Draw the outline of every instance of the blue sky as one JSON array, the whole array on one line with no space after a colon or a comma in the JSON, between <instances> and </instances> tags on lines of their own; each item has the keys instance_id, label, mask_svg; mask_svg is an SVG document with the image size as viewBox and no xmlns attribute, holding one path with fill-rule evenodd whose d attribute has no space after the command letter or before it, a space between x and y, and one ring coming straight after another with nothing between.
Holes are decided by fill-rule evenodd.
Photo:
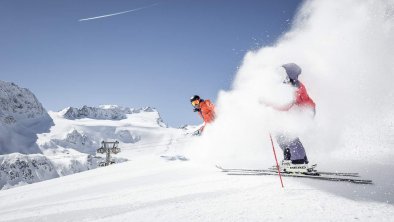
<instances>
[{"instance_id":1,"label":"blue sky","mask_svg":"<svg viewBox=\"0 0 394 222\"><path fill-rule=\"evenodd\" d=\"M152 106L159 110L165 122L175 127L185 124L195 124L203 122L193 111L188 99L195 94L216 101L218 90L228 90L245 53L249 50L272 44L284 32L289 29L291 21L302 1L290 0L139 0L83 0L79 1L27 0L1 0L0 5L0 80L14 82L20 86L31 90L38 98L47 110L57 111L68 106L80 107L84 105L94 106L102 104L113 104L132 107ZM157 3L157 5L137 11L99 19L79 22L81 19L114 13L151 5Z\"/></svg>"}]
</instances>

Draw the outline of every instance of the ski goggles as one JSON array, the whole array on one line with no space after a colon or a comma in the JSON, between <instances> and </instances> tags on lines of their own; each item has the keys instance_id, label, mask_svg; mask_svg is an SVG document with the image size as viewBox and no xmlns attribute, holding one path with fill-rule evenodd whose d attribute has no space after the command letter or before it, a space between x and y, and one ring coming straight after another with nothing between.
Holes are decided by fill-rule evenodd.
<instances>
[{"instance_id":1,"label":"ski goggles","mask_svg":"<svg viewBox=\"0 0 394 222\"><path fill-rule=\"evenodd\" d=\"M195 106L199 104L201 102L199 100L195 100L191 102L192 106Z\"/></svg>"}]
</instances>

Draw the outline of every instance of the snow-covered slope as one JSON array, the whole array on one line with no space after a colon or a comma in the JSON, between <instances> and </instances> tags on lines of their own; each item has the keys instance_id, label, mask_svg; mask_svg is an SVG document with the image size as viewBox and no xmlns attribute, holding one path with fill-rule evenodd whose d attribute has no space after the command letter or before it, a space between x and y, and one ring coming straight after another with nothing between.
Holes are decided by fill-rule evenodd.
<instances>
[{"instance_id":1,"label":"snow-covered slope","mask_svg":"<svg viewBox=\"0 0 394 222\"><path fill-rule=\"evenodd\" d=\"M197 126L185 126L178 129L163 127L157 121L159 117L158 112L140 112L126 114L126 119L114 120L84 118L71 120L64 117L64 112L49 112L55 123L49 133L40 134L38 142L49 162L53 164L52 170L54 179L0 191L0 221L185 221L328 221L347 221L351 220L372 221L389 221L394 215L394 206L386 203L394 200L393 196L388 194L392 189L381 181L375 181L374 185L360 185L284 177L285 189L281 189L278 177L246 176L229 176L218 171L213 164L201 161L200 157L192 154L202 151L193 143L204 138L190 136ZM101 139L110 140L119 140L122 152L117 154L118 158L127 158L129 161L88 171L84 170L95 168L100 160L88 153L99 147ZM377 192L382 196L376 199ZM122 139L120 135L129 139ZM24 185L24 181L17 185ZM72 173L86 171L76 174Z\"/></svg>"},{"instance_id":2,"label":"snow-covered slope","mask_svg":"<svg viewBox=\"0 0 394 222\"><path fill-rule=\"evenodd\" d=\"M2 81L0 81L0 155L17 152L26 154L35 153L39 153L41 152L36 143L37 138L36 134L47 132L53 123L52 120L32 92L25 88L21 88L15 84Z\"/></svg>"},{"instance_id":3,"label":"snow-covered slope","mask_svg":"<svg viewBox=\"0 0 394 222\"><path fill-rule=\"evenodd\" d=\"M0 191L0 221L158 221L315 221L391 221L394 216L394 206L386 203L369 201L355 198L357 192L369 191L369 187L331 182L319 182L319 186L329 183L338 190L350 188L353 198L345 198L333 192L324 191L321 187L306 184L311 182L304 179L284 178L286 189L281 188L277 177L265 177L253 176L249 177L229 176L217 171L213 166L205 166L192 161L167 161L153 154L127 162L69 176L8 190Z\"/></svg>"}]
</instances>

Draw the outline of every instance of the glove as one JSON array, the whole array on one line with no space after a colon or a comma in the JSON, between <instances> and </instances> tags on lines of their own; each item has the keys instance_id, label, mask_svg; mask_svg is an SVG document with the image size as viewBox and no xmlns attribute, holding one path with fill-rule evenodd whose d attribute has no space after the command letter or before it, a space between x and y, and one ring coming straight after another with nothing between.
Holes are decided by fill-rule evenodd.
<instances>
[{"instance_id":1,"label":"glove","mask_svg":"<svg viewBox=\"0 0 394 222\"><path fill-rule=\"evenodd\" d=\"M201 128L199 129L192 133L194 134L191 135L196 136L200 136L202 134L202 130L204 129Z\"/></svg>"},{"instance_id":2,"label":"glove","mask_svg":"<svg viewBox=\"0 0 394 222\"><path fill-rule=\"evenodd\" d=\"M201 135L201 131L199 130L196 131L192 133L193 136L197 136Z\"/></svg>"},{"instance_id":3,"label":"glove","mask_svg":"<svg viewBox=\"0 0 394 222\"><path fill-rule=\"evenodd\" d=\"M202 135L203 131L205 126L202 126L202 127L197 130L198 131L193 132L193 136L198 136Z\"/></svg>"},{"instance_id":4,"label":"glove","mask_svg":"<svg viewBox=\"0 0 394 222\"><path fill-rule=\"evenodd\" d=\"M200 109L198 108L194 108L193 111L196 112L200 112Z\"/></svg>"}]
</instances>

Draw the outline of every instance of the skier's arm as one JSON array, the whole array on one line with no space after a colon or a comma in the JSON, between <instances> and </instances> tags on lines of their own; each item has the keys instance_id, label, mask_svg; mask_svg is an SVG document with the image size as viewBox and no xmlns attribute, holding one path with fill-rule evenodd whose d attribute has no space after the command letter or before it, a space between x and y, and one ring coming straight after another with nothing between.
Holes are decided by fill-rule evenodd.
<instances>
[{"instance_id":1,"label":"skier's arm","mask_svg":"<svg viewBox=\"0 0 394 222\"><path fill-rule=\"evenodd\" d=\"M275 104L265 101L264 101L260 99L259 102L259 103L263 105L268 106L275 109L275 110L282 111L288 111L295 103L296 102L289 103L285 105L279 105Z\"/></svg>"}]
</instances>

